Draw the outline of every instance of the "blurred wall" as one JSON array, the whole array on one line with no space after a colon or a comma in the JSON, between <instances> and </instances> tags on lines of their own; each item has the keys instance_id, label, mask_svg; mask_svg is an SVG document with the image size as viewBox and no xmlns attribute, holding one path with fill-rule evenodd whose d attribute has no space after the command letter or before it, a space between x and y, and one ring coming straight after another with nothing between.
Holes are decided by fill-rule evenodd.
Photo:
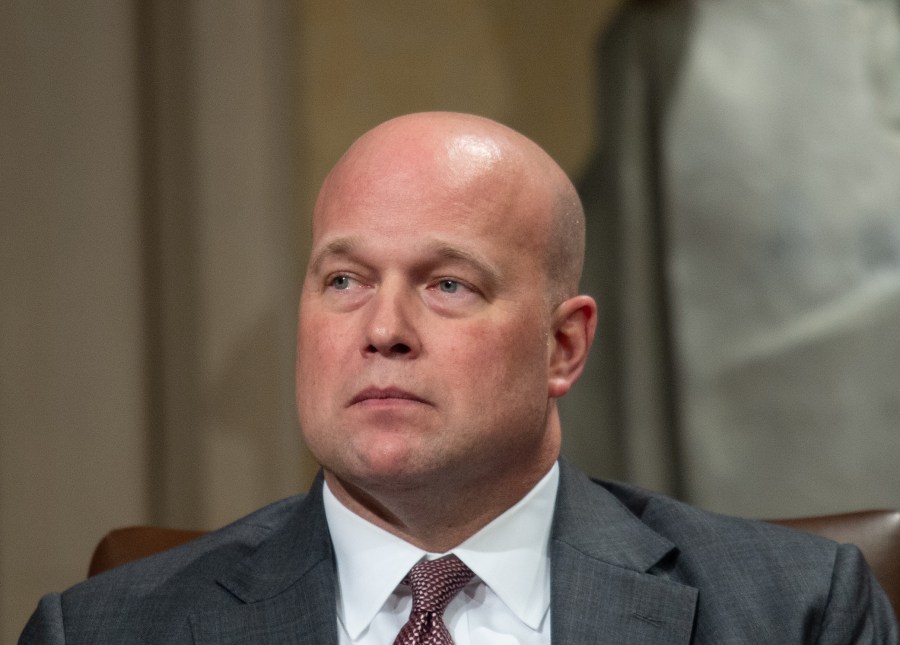
<instances>
[{"instance_id":1,"label":"blurred wall","mask_svg":"<svg viewBox=\"0 0 900 645\"><path fill-rule=\"evenodd\" d=\"M0 114L0 283L2 287L0 329L0 641L10 644L40 593L83 576L89 547L110 523L125 524L143 521L148 515L145 406L144 335L141 286L142 282L136 83L132 8L129 3L84 4L4 3L0 9L2 63Z\"/></svg>"},{"instance_id":2,"label":"blurred wall","mask_svg":"<svg viewBox=\"0 0 900 645\"><path fill-rule=\"evenodd\" d=\"M206 527L219 525L265 502L298 491L313 471L302 455L292 403L294 321L305 226L298 214L304 177L298 142L298 7L289 3L94 2L5 2L0 9L2 148L2 353L0 367L0 642L12 642L40 595L83 579L92 547L109 528L140 522Z\"/></svg>"},{"instance_id":3,"label":"blurred wall","mask_svg":"<svg viewBox=\"0 0 900 645\"><path fill-rule=\"evenodd\" d=\"M453 3L279 2L45 1L15 0L0 5L0 429L0 642L13 642L41 594L69 586L83 577L93 546L110 527L146 522L207 528L218 526L263 503L302 489L315 468L301 448L293 412L293 326L306 242L308 214L317 185L344 148L364 130L393 115L423 109L469 110L502 120L537 140L576 177L596 136L592 121L594 40L618 2L574 0L559 3L468 0ZM583 450L579 457L589 467L592 456Z\"/></svg>"},{"instance_id":4,"label":"blurred wall","mask_svg":"<svg viewBox=\"0 0 900 645\"><path fill-rule=\"evenodd\" d=\"M593 414L580 416L568 431L587 421L604 435L616 435L625 477L718 511L759 517L788 516L900 505L900 345L896 342L900 315L900 5L894 0L632 0L603 35L596 59L601 76L598 119L603 136L582 183L589 220L587 282L602 298L599 337L582 386L590 387Z\"/></svg>"}]
</instances>

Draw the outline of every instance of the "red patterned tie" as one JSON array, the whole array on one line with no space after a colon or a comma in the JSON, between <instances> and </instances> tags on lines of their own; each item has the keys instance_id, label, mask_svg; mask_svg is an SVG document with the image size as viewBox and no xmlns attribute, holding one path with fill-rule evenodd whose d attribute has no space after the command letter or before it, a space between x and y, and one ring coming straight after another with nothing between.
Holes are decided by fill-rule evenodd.
<instances>
[{"instance_id":1,"label":"red patterned tie","mask_svg":"<svg viewBox=\"0 0 900 645\"><path fill-rule=\"evenodd\" d=\"M452 599L473 577L473 572L453 554L436 560L422 561L413 566L403 582L411 587L413 596L413 604L410 616L394 641L394 645L453 645L453 641L443 622L442 615L446 607Z\"/></svg>"}]
</instances>

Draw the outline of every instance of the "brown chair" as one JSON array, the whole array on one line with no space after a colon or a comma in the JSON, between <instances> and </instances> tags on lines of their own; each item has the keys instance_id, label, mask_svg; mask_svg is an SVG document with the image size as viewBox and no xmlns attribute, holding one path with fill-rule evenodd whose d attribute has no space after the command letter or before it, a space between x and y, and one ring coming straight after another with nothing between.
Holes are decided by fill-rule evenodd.
<instances>
[{"instance_id":1,"label":"brown chair","mask_svg":"<svg viewBox=\"0 0 900 645\"><path fill-rule=\"evenodd\" d=\"M900 511L884 510L868 510L852 513L792 519L771 520L772 523L790 527L826 537L839 542L855 544L859 547L880 583L885 590L896 612L900 615ZM89 577L114 567L174 547L203 535L204 531L194 531L145 526L137 526L113 530L103 538L96 548L89 567Z\"/></svg>"},{"instance_id":2,"label":"brown chair","mask_svg":"<svg viewBox=\"0 0 900 645\"><path fill-rule=\"evenodd\" d=\"M175 547L204 535L206 531L199 531L167 528L152 526L133 526L112 530L99 542L92 556L88 571L88 577L93 576L120 565Z\"/></svg>"}]
</instances>

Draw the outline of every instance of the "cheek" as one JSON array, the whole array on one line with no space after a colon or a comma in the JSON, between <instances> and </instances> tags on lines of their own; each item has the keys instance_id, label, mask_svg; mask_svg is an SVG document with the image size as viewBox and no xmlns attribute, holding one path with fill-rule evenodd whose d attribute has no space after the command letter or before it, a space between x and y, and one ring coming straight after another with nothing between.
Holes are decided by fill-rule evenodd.
<instances>
[{"instance_id":1,"label":"cheek","mask_svg":"<svg viewBox=\"0 0 900 645\"><path fill-rule=\"evenodd\" d=\"M301 318L298 328L296 374L296 397L301 417L311 414L324 407L323 402L327 400L328 394L334 389L335 383L340 381L340 368L346 361L340 352L347 352L338 341L343 335L340 329L335 326L332 321L323 320L321 316L308 315Z\"/></svg>"},{"instance_id":2,"label":"cheek","mask_svg":"<svg viewBox=\"0 0 900 645\"><path fill-rule=\"evenodd\" d=\"M546 371L547 354L546 343L540 332L533 329L523 330L521 325L499 328L471 330L468 336L470 342L450 348L446 355L454 357L450 363L453 367L454 384L467 391L477 399L500 396L512 391L524 394L529 392L538 398L546 393Z\"/></svg>"},{"instance_id":3,"label":"cheek","mask_svg":"<svg viewBox=\"0 0 900 645\"><path fill-rule=\"evenodd\" d=\"M346 349L346 340L349 336L344 328L340 317L311 314L301 315L298 330L297 346L298 350L298 362L305 362L314 369L319 367L328 368L334 361L339 352Z\"/></svg>"}]
</instances>

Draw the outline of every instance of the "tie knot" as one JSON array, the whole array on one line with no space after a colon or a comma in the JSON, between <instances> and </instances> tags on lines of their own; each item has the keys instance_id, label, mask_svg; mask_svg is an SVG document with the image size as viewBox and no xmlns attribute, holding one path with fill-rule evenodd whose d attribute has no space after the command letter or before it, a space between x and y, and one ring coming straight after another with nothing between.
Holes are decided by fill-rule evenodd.
<instances>
[{"instance_id":1,"label":"tie knot","mask_svg":"<svg viewBox=\"0 0 900 645\"><path fill-rule=\"evenodd\" d=\"M436 560L424 560L414 565L404 580L411 587L413 596L413 612L434 612L440 615L454 596L470 581L474 574L465 564L454 555L450 555Z\"/></svg>"}]
</instances>

